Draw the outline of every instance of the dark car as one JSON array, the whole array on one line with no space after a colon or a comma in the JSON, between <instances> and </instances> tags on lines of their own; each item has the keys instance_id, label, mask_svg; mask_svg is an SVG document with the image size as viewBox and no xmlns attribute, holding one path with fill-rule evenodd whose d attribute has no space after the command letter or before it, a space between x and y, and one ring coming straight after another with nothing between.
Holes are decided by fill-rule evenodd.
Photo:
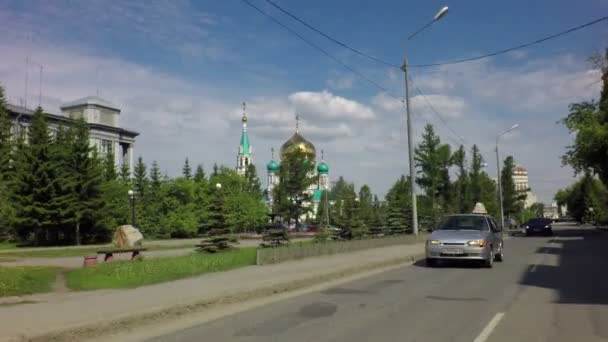
<instances>
[{"instance_id":1,"label":"dark car","mask_svg":"<svg viewBox=\"0 0 608 342\"><path fill-rule=\"evenodd\" d=\"M545 218L536 218L528 221L524 224L525 231L527 236L530 236L536 234L549 236L553 234L552 227L552 220Z\"/></svg>"}]
</instances>

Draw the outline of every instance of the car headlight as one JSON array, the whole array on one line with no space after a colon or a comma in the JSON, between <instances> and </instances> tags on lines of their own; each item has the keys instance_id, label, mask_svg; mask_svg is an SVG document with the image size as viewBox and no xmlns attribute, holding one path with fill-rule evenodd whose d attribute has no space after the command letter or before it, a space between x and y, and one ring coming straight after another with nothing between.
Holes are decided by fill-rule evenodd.
<instances>
[{"instance_id":1,"label":"car headlight","mask_svg":"<svg viewBox=\"0 0 608 342\"><path fill-rule=\"evenodd\" d=\"M479 247L484 247L486 243L485 242L484 240L474 240L473 241L469 241L466 243L470 246Z\"/></svg>"},{"instance_id":2,"label":"car headlight","mask_svg":"<svg viewBox=\"0 0 608 342\"><path fill-rule=\"evenodd\" d=\"M528 229L529 229L529 225L528 227L527 225L523 228Z\"/></svg>"},{"instance_id":3,"label":"car headlight","mask_svg":"<svg viewBox=\"0 0 608 342\"><path fill-rule=\"evenodd\" d=\"M427 240L427 244L430 245L439 245L442 243L438 240Z\"/></svg>"},{"instance_id":4,"label":"car headlight","mask_svg":"<svg viewBox=\"0 0 608 342\"><path fill-rule=\"evenodd\" d=\"M551 225L547 225L543 228L547 228L546 229L551 227L549 226Z\"/></svg>"}]
</instances>

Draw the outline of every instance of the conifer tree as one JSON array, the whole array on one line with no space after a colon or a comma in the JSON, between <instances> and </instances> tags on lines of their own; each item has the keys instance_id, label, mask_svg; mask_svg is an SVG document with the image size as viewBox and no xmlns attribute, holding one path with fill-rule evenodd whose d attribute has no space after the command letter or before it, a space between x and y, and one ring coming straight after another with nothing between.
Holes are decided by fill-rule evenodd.
<instances>
[{"instance_id":1,"label":"conifer tree","mask_svg":"<svg viewBox=\"0 0 608 342\"><path fill-rule=\"evenodd\" d=\"M190 180L192 177L192 171L189 163L189 159L187 158L186 158L182 169L182 173L185 179Z\"/></svg>"}]
</instances>

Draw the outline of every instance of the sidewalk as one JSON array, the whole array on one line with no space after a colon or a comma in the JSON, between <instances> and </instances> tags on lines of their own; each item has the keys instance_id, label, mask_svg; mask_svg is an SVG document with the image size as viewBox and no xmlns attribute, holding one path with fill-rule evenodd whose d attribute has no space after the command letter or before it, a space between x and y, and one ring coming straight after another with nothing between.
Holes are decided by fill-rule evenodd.
<instances>
[{"instance_id":1,"label":"sidewalk","mask_svg":"<svg viewBox=\"0 0 608 342\"><path fill-rule=\"evenodd\" d=\"M0 306L0 341L44 340L63 341L67 340L76 341L95 336L105 332L116 332L116 327L126 328L129 324L148 323L164 318L199 310L221 303L232 303L301 288L355 273L409 261L421 256L424 251L424 243L419 244L392 246L324 257L311 258L266 266L252 266L225 272L213 273L172 282L125 290L104 290L85 292L71 292L63 294L41 294L22 297L22 300L33 304L22 304L10 306Z\"/></svg>"}]
</instances>

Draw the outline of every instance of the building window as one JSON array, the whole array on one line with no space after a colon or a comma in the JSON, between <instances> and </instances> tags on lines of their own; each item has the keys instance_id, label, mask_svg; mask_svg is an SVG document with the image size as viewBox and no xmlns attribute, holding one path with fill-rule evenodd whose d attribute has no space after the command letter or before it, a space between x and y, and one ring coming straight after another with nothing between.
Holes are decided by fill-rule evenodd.
<instances>
[{"instance_id":1,"label":"building window","mask_svg":"<svg viewBox=\"0 0 608 342\"><path fill-rule=\"evenodd\" d=\"M113 151L113 142L110 140L101 139L101 152L106 155L112 153Z\"/></svg>"}]
</instances>

